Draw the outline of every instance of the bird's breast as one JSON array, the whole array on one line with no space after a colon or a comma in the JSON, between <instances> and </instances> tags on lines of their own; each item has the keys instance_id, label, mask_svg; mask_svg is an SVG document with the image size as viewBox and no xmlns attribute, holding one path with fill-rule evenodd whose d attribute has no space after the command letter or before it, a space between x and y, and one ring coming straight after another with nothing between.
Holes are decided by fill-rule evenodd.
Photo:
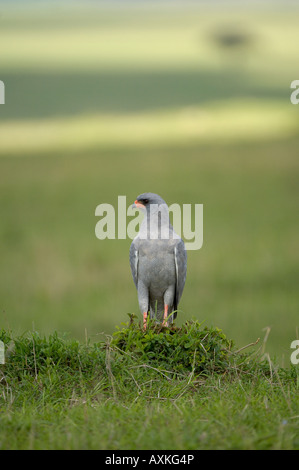
<instances>
[{"instance_id":1,"label":"bird's breast","mask_svg":"<svg viewBox=\"0 0 299 470\"><path fill-rule=\"evenodd\" d=\"M148 286L166 288L175 282L175 265L173 248L167 244L162 240L156 240L154 244L149 241L141 244L139 248L139 278Z\"/></svg>"}]
</instances>

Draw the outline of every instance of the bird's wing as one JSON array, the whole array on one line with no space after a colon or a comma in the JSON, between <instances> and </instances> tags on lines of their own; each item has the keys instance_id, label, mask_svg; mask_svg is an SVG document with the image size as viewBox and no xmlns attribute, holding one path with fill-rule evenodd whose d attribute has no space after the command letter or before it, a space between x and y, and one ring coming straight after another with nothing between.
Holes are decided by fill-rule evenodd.
<instances>
[{"instance_id":1,"label":"bird's wing","mask_svg":"<svg viewBox=\"0 0 299 470\"><path fill-rule=\"evenodd\" d=\"M129 255L130 263L131 270L133 278L136 287L137 289L138 279L138 251L133 239L133 242L131 243Z\"/></svg>"},{"instance_id":2,"label":"bird's wing","mask_svg":"<svg viewBox=\"0 0 299 470\"><path fill-rule=\"evenodd\" d=\"M178 305L183 292L184 287L186 279L187 265L187 254L183 240L180 240L175 247L174 253L175 259L176 277L175 296L174 309L177 310ZM176 313L175 316L176 318Z\"/></svg>"}]
</instances>

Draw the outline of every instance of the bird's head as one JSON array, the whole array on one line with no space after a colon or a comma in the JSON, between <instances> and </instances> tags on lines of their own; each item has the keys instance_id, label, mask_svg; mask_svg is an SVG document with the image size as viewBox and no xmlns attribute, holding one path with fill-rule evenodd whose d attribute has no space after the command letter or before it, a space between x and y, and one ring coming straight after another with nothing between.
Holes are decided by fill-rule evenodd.
<instances>
[{"instance_id":1,"label":"bird's head","mask_svg":"<svg viewBox=\"0 0 299 470\"><path fill-rule=\"evenodd\" d=\"M138 196L134 203L132 207L140 209L145 212L149 211L150 206L154 205L160 207L158 206L165 205L166 207L166 202L157 194L148 192L142 194Z\"/></svg>"}]
</instances>

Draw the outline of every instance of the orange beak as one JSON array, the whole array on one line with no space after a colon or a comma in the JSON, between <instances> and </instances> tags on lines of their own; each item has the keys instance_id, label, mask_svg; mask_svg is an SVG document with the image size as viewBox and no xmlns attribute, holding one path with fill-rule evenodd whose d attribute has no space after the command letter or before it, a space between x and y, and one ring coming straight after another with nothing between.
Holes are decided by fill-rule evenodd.
<instances>
[{"instance_id":1,"label":"orange beak","mask_svg":"<svg viewBox=\"0 0 299 470\"><path fill-rule=\"evenodd\" d=\"M136 206L134 207L140 208L144 208L145 206L141 203L137 201L139 200L135 200L133 207Z\"/></svg>"}]
</instances>

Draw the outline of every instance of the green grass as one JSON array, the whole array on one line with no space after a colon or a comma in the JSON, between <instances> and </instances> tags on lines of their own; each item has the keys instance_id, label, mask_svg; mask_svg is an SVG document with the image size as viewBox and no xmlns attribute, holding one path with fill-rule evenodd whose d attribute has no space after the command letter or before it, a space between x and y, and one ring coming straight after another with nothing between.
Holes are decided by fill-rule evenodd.
<instances>
[{"instance_id":1,"label":"green grass","mask_svg":"<svg viewBox=\"0 0 299 470\"><path fill-rule=\"evenodd\" d=\"M6 103L0 107L0 326L12 336L14 348L1 372L1 447L6 448L164 448L298 448L296 384L298 366L290 367L291 343L298 335L298 240L299 108L290 104L290 83L297 78L298 10L256 8L222 10L211 7L176 8L144 5L127 8L61 6L59 10L44 6L3 7L0 36L2 46L0 79L5 83ZM134 351L121 329L111 340L106 339L127 317L128 312L140 315L128 258L130 240L97 240L95 209L99 203L117 204L117 195L126 195L128 207L143 191L159 192L168 203L202 203L204 208L203 247L198 251L189 251L187 281L178 312L176 335L164 330L146 339L138 330L129 330L135 345ZM191 334L183 363L178 359L185 322L201 323L201 331L224 331L238 349L259 339L264 358L275 357L275 366L254 356L239 365L237 355L225 353L225 369L214 370L213 361L203 362L204 369L191 369L200 354L205 360L204 351ZM241 33L250 39L242 45L229 48L219 41L219 34ZM229 340L216 336L220 344Z\"/></svg>"},{"instance_id":2,"label":"green grass","mask_svg":"<svg viewBox=\"0 0 299 470\"><path fill-rule=\"evenodd\" d=\"M180 328L168 329L149 325L145 333L131 317L130 325L125 325L112 336L95 343L87 341L83 344L73 339L61 337L55 333L46 338L35 332L13 338L2 330L1 337L6 346L6 363L1 366L0 431L0 449L158 449L299 449L298 418L298 372L296 368L284 369L277 366L269 358L265 359L258 349L252 352L238 351L219 329L203 328L197 323L189 322Z\"/></svg>"}]
</instances>

